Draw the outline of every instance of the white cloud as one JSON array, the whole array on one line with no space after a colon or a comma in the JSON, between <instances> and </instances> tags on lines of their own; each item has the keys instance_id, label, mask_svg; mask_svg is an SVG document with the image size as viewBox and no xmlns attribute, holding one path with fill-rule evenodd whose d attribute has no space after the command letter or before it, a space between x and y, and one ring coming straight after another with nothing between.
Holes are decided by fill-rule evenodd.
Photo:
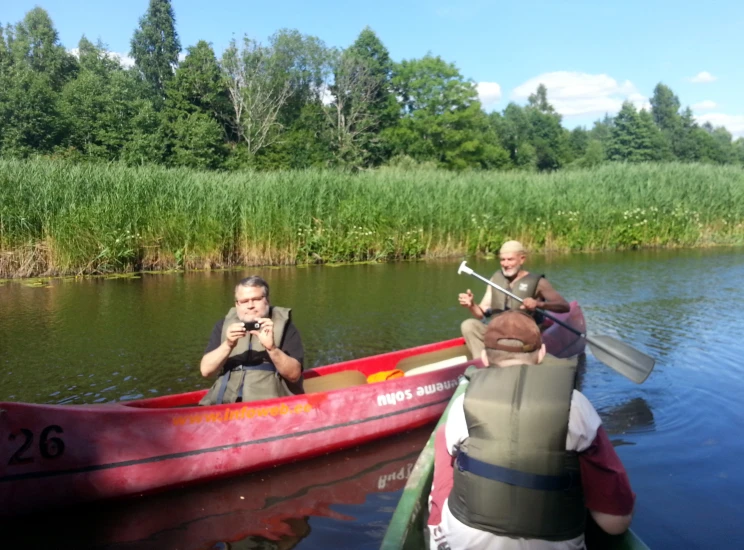
<instances>
[{"instance_id":1,"label":"white cloud","mask_svg":"<svg viewBox=\"0 0 744 550\"><path fill-rule=\"evenodd\" d=\"M108 52L109 56L113 58L118 60L121 66L127 69L133 67L135 63L134 59L126 54L122 54L114 52Z\"/></svg>"},{"instance_id":2,"label":"white cloud","mask_svg":"<svg viewBox=\"0 0 744 550\"><path fill-rule=\"evenodd\" d=\"M328 86L324 84L321 86L320 93L320 97L323 105L329 105L333 103L335 99Z\"/></svg>"},{"instance_id":3,"label":"white cloud","mask_svg":"<svg viewBox=\"0 0 744 550\"><path fill-rule=\"evenodd\" d=\"M717 77L706 71L702 71L693 77L689 78L689 81L695 83L708 83L717 80Z\"/></svg>"},{"instance_id":4,"label":"white cloud","mask_svg":"<svg viewBox=\"0 0 744 550\"><path fill-rule=\"evenodd\" d=\"M717 105L714 101L710 100L706 100L696 103L691 106L693 110L698 111L705 110L709 110L713 109L717 107Z\"/></svg>"},{"instance_id":5,"label":"white cloud","mask_svg":"<svg viewBox=\"0 0 744 550\"><path fill-rule=\"evenodd\" d=\"M731 133L734 138L744 137L744 115L730 115L722 113L705 113L695 117L698 123L702 124L706 122L710 122L715 127L723 126Z\"/></svg>"},{"instance_id":6,"label":"white cloud","mask_svg":"<svg viewBox=\"0 0 744 550\"><path fill-rule=\"evenodd\" d=\"M537 87L542 83L546 86L548 99L557 111L566 117L590 115L602 115L606 113L613 114L619 111L624 101L630 101L639 109L643 108L650 109L650 105L647 98L639 92L633 84L627 80L621 83L606 74L593 74L563 71L557 71L540 75L530 79L514 89L511 95L514 100L525 100L536 91Z\"/></svg>"},{"instance_id":7,"label":"white cloud","mask_svg":"<svg viewBox=\"0 0 744 550\"><path fill-rule=\"evenodd\" d=\"M502 94L501 86L495 82L479 82L476 86L479 98L485 110L493 109L497 103L501 100Z\"/></svg>"}]
</instances>

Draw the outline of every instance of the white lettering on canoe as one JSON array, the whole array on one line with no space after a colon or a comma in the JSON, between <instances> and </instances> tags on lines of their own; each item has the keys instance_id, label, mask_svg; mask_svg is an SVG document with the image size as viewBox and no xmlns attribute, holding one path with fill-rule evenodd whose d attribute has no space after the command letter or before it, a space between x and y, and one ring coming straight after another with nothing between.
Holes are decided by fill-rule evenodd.
<instances>
[{"instance_id":1,"label":"white lettering on canoe","mask_svg":"<svg viewBox=\"0 0 744 550\"><path fill-rule=\"evenodd\" d=\"M416 387L415 390L408 389L377 395L377 406L383 406L394 405L413 398L415 393L415 397L420 397L454 389L457 385L457 379L453 379L445 381Z\"/></svg>"},{"instance_id":2,"label":"white lettering on canoe","mask_svg":"<svg viewBox=\"0 0 744 550\"><path fill-rule=\"evenodd\" d=\"M388 483L389 482L407 480L410 475L414 465L414 463L408 463L407 465L402 467L395 472L387 474L383 474L378 477L378 490L384 490Z\"/></svg>"}]
</instances>

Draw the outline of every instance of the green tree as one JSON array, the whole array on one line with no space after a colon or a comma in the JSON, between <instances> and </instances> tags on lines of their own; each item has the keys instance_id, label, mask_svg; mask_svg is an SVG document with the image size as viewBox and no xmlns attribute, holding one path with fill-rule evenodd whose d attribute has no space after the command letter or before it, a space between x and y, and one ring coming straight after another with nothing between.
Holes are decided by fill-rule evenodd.
<instances>
[{"instance_id":1,"label":"green tree","mask_svg":"<svg viewBox=\"0 0 744 550\"><path fill-rule=\"evenodd\" d=\"M542 170L555 170L568 163L571 156L568 141L567 130L561 126L562 118L548 101L546 87L540 83L535 93L530 95L528 99L528 104L525 110L530 127L529 139L537 154L537 169Z\"/></svg>"},{"instance_id":2,"label":"green tree","mask_svg":"<svg viewBox=\"0 0 744 550\"><path fill-rule=\"evenodd\" d=\"M492 124L495 127L503 148L510 154L512 160L519 165L517 161L518 150L521 148L522 144L529 143L531 131L530 122L524 108L514 103L509 103L503 111L503 117L493 112L489 117ZM531 150L534 152L534 146Z\"/></svg>"},{"instance_id":3,"label":"green tree","mask_svg":"<svg viewBox=\"0 0 744 550\"><path fill-rule=\"evenodd\" d=\"M528 171L533 171L537 170L537 163L538 161L537 152L534 146L527 141L525 141L515 148L515 154L514 163L517 168Z\"/></svg>"},{"instance_id":4,"label":"green tree","mask_svg":"<svg viewBox=\"0 0 744 550\"><path fill-rule=\"evenodd\" d=\"M683 112L680 118L680 131L677 154L678 158L684 162L701 162L723 164L734 162L736 157L731 135L724 127L714 128L711 124L707 123L701 126L697 124L691 109L687 107Z\"/></svg>"},{"instance_id":5,"label":"green tree","mask_svg":"<svg viewBox=\"0 0 744 550\"><path fill-rule=\"evenodd\" d=\"M288 83L289 91L287 100L282 107L278 119L283 126L291 126L299 118L305 106L309 104L321 104L324 86L331 71L332 54L323 41L316 37L301 34L298 30L282 29L270 37L270 46L275 60L274 69L275 86L283 86L285 79Z\"/></svg>"},{"instance_id":6,"label":"green tree","mask_svg":"<svg viewBox=\"0 0 744 550\"><path fill-rule=\"evenodd\" d=\"M221 166L226 156L226 151L223 130L214 118L203 112L194 112L179 118L172 122L169 127L173 140L171 152L171 162L175 165L201 169L213 169Z\"/></svg>"},{"instance_id":7,"label":"green tree","mask_svg":"<svg viewBox=\"0 0 744 550\"><path fill-rule=\"evenodd\" d=\"M67 131L63 144L85 157L93 159L113 160L118 159L125 142L130 138L132 131L132 120L136 113L137 100L144 94L143 86L132 72L123 70L118 60L112 56L100 42L96 46L83 36L78 45L80 71L77 78L67 83L62 91L60 99L60 115Z\"/></svg>"},{"instance_id":8,"label":"green tree","mask_svg":"<svg viewBox=\"0 0 744 550\"><path fill-rule=\"evenodd\" d=\"M589 131L582 127L576 127L570 132L569 139L569 147L571 152L571 156L575 159L577 159L584 156L591 140Z\"/></svg>"},{"instance_id":9,"label":"green tree","mask_svg":"<svg viewBox=\"0 0 744 550\"><path fill-rule=\"evenodd\" d=\"M178 68L173 79L166 84L166 98L163 112L164 128L173 155L172 163L198 168L215 168L220 166L224 160L227 152L225 145L227 135L225 126L229 121L231 106L216 57L210 45L204 41L199 41L196 46L188 48L188 54Z\"/></svg>"},{"instance_id":10,"label":"green tree","mask_svg":"<svg viewBox=\"0 0 744 550\"><path fill-rule=\"evenodd\" d=\"M25 14L25 18L11 29L9 39L9 53L15 66L20 70L26 68L47 78L49 84L55 91L59 91L65 82L75 77L77 70L77 63L74 57L66 51L59 40L58 34L48 13L41 8L37 7Z\"/></svg>"},{"instance_id":11,"label":"green tree","mask_svg":"<svg viewBox=\"0 0 744 550\"><path fill-rule=\"evenodd\" d=\"M153 164L162 163L166 157L166 141L163 135L161 117L152 102L145 98L136 99L132 106L134 114L130 123L130 133L122 148L121 159L128 164L135 165Z\"/></svg>"},{"instance_id":12,"label":"green tree","mask_svg":"<svg viewBox=\"0 0 744 550\"><path fill-rule=\"evenodd\" d=\"M590 139L583 155L577 159L576 164L579 167L586 168L598 166L606 160L605 150L602 142L594 139Z\"/></svg>"},{"instance_id":13,"label":"green tree","mask_svg":"<svg viewBox=\"0 0 744 550\"><path fill-rule=\"evenodd\" d=\"M269 39L276 58L276 77L279 85L286 78L289 89L288 97L278 114L277 119L282 128L281 136L275 142L262 150L254 160L254 164L262 169L299 168L325 166L331 159L331 137L328 127L323 98L331 71L332 51L317 37L304 35L295 30L281 29Z\"/></svg>"},{"instance_id":14,"label":"green tree","mask_svg":"<svg viewBox=\"0 0 744 550\"><path fill-rule=\"evenodd\" d=\"M150 85L158 97L163 97L166 84L172 78L177 65L181 46L175 26L175 17L172 5L170 0L150 0L147 12L140 18L139 28L135 30L131 43L130 55L135 59L135 66Z\"/></svg>"},{"instance_id":15,"label":"green tree","mask_svg":"<svg viewBox=\"0 0 744 550\"><path fill-rule=\"evenodd\" d=\"M702 160L703 153L698 131L700 130L695 119L691 109L688 106L682 113L680 117L680 130L675 152L678 159L684 162L694 162Z\"/></svg>"},{"instance_id":16,"label":"green tree","mask_svg":"<svg viewBox=\"0 0 744 550\"><path fill-rule=\"evenodd\" d=\"M679 157L680 141L682 138L682 124L681 117L679 113L680 103L678 98L669 87L659 82L655 88L650 102L652 107L651 113L655 123L662 133L663 141L662 149L663 153L661 158L664 160L672 160Z\"/></svg>"},{"instance_id":17,"label":"green tree","mask_svg":"<svg viewBox=\"0 0 744 550\"><path fill-rule=\"evenodd\" d=\"M61 142L66 129L59 116L59 91L66 81L74 77L77 70L77 63L74 57L67 53L59 41L57 32L47 12L40 8L35 8L26 14L23 20L14 26L8 26L4 29L0 58L0 145L5 155L26 156L36 152L49 153Z\"/></svg>"},{"instance_id":18,"label":"green tree","mask_svg":"<svg viewBox=\"0 0 744 550\"><path fill-rule=\"evenodd\" d=\"M1 148L4 155L23 157L36 153L49 153L60 143L64 129L61 124L58 106L58 95L54 90L49 77L24 67L16 67L10 74L11 85L0 93L0 128L2 132L0 139Z\"/></svg>"},{"instance_id":19,"label":"green tree","mask_svg":"<svg viewBox=\"0 0 744 550\"><path fill-rule=\"evenodd\" d=\"M500 145L487 116L481 108L474 83L463 78L458 69L440 58L428 55L418 60L403 61L396 67L393 84L402 105L402 120L387 134L397 153L409 156L420 162L432 160L449 169L478 168L499 168L509 164L509 155Z\"/></svg>"},{"instance_id":20,"label":"green tree","mask_svg":"<svg viewBox=\"0 0 744 550\"><path fill-rule=\"evenodd\" d=\"M607 151L608 160L620 161L637 162L660 160L663 154L663 138L658 128L654 123L652 115L644 109L639 113L632 103L626 101L615 118Z\"/></svg>"},{"instance_id":21,"label":"green tree","mask_svg":"<svg viewBox=\"0 0 744 550\"><path fill-rule=\"evenodd\" d=\"M83 35L78 44L78 62L81 71L86 70L97 74L104 75L122 70L119 60L110 54L107 50L106 46L99 40L97 44L93 44Z\"/></svg>"},{"instance_id":22,"label":"green tree","mask_svg":"<svg viewBox=\"0 0 744 550\"><path fill-rule=\"evenodd\" d=\"M373 30L367 26L359 35L348 51L368 69L370 77L375 83L374 92L369 101L369 109L371 116L375 121L375 129L374 134L380 134L397 123L399 116L399 107L392 89L392 77L394 65L387 49ZM389 158L391 151L391 145L383 140L377 139L377 135L367 135L362 138L367 141L360 146L368 152L368 164L373 165L379 165Z\"/></svg>"},{"instance_id":23,"label":"green tree","mask_svg":"<svg viewBox=\"0 0 744 550\"><path fill-rule=\"evenodd\" d=\"M609 142L614 124L614 119L607 114L606 113L603 119L595 121L593 126L589 133L591 139L599 141L605 148Z\"/></svg>"},{"instance_id":24,"label":"green tree","mask_svg":"<svg viewBox=\"0 0 744 550\"><path fill-rule=\"evenodd\" d=\"M680 123L680 118L679 111L681 106L678 98L669 87L659 82L655 88L650 102L652 109L653 120L660 129L664 131L674 131L678 130Z\"/></svg>"},{"instance_id":25,"label":"green tree","mask_svg":"<svg viewBox=\"0 0 744 550\"><path fill-rule=\"evenodd\" d=\"M743 167L744 167L744 138L739 138L732 144L733 154L733 162Z\"/></svg>"}]
</instances>

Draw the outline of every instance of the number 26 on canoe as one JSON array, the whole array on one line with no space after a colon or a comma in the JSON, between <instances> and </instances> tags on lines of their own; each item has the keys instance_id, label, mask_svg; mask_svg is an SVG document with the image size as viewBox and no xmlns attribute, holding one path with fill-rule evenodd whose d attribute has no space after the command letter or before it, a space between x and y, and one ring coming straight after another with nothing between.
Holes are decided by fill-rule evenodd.
<instances>
[{"instance_id":1,"label":"number 26 on canoe","mask_svg":"<svg viewBox=\"0 0 744 550\"><path fill-rule=\"evenodd\" d=\"M32 463L35 459L33 451L31 449L35 439L33 431L25 428L21 428L9 434L8 441L12 443L21 440L21 445L13 454L9 460L7 465L20 465ZM41 457L45 459L51 459L58 458L64 454L65 448L64 441L60 438L49 434L63 434L63 428L57 425L51 425L44 428L40 433L38 447Z\"/></svg>"}]
</instances>

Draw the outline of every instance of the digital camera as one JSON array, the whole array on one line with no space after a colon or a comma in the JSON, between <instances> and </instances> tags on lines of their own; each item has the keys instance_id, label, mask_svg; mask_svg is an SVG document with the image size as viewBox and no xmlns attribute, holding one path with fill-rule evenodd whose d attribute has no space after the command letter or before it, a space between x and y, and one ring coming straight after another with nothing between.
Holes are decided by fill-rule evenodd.
<instances>
[{"instance_id":1,"label":"digital camera","mask_svg":"<svg viewBox=\"0 0 744 550\"><path fill-rule=\"evenodd\" d=\"M246 331L256 331L260 330L261 326L261 323L257 321L251 321L249 322L244 322L244 326Z\"/></svg>"}]
</instances>

